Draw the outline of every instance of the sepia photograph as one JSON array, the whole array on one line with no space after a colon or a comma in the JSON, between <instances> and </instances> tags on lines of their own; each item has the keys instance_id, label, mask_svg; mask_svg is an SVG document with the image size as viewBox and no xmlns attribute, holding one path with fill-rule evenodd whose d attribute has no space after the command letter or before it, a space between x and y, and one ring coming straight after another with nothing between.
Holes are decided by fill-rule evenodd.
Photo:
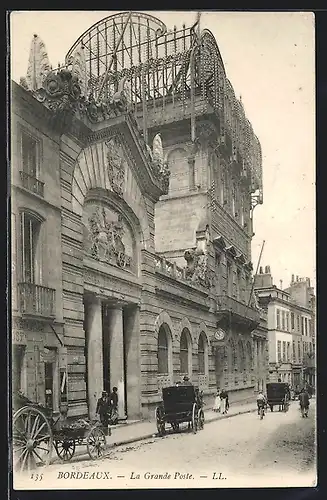
<instances>
[{"instance_id":1,"label":"sepia photograph","mask_svg":"<svg viewBox=\"0 0 327 500\"><path fill-rule=\"evenodd\" d=\"M9 54L8 72L11 281L9 348L11 353L9 462L14 490L115 490L182 488L315 487L317 483L316 365L315 62L315 18L313 12L225 11L16 11L8 12Z\"/></svg>"}]
</instances>

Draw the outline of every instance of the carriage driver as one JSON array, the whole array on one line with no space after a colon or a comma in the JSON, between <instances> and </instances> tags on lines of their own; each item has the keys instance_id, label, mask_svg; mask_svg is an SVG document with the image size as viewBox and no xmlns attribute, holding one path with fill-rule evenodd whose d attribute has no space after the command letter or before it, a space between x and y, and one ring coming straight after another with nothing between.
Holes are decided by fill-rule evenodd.
<instances>
[{"instance_id":1,"label":"carriage driver","mask_svg":"<svg viewBox=\"0 0 327 500\"><path fill-rule=\"evenodd\" d=\"M258 413L259 416L261 406L262 407L265 408L267 401L265 396L262 391L259 391L259 392L256 399L257 403Z\"/></svg>"}]
</instances>

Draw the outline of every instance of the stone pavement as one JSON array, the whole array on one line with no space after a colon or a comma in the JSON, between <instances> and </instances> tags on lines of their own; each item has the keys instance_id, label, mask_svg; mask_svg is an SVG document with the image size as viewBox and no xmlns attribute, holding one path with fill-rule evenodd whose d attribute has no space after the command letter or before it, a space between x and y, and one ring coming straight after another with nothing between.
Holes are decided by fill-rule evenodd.
<instances>
[{"instance_id":1,"label":"stone pavement","mask_svg":"<svg viewBox=\"0 0 327 500\"><path fill-rule=\"evenodd\" d=\"M111 437L108 437L107 440L109 447L133 443L158 436L157 435L156 421L137 421L129 422L127 422L111 427ZM204 406L205 423L227 418L245 413L253 412L257 409L256 402L244 404L231 404L228 413L225 415L215 412L211 409L207 409Z\"/></svg>"}]
</instances>

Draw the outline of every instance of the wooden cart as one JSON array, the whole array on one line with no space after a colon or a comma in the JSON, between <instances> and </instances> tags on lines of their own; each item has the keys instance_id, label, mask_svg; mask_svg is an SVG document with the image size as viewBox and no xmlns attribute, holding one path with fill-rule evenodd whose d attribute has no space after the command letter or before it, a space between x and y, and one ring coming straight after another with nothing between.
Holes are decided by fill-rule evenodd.
<instances>
[{"instance_id":1,"label":"wooden cart","mask_svg":"<svg viewBox=\"0 0 327 500\"><path fill-rule=\"evenodd\" d=\"M168 423L174 431L178 431L180 424L186 422L192 429L194 433L203 428L204 424L204 417L202 397L200 391L196 388L192 386L185 386L181 385L164 388L162 390L162 394L163 402L155 409L155 416L157 425L158 433L161 436L165 434L166 430L166 424Z\"/></svg>"},{"instance_id":2,"label":"wooden cart","mask_svg":"<svg viewBox=\"0 0 327 500\"><path fill-rule=\"evenodd\" d=\"M13 420L12 440L13 448L13 469L19 471L32 470L38 467L49 465L51 460L53 448L54 447L58 456L65 461L69 460L74 457L76 445L86 445L89 457L92 459L100 458L104 453L106 446L106 438L104 430L99 422L92 422L85 420L80 426L79 421L61 422L59 418L55 420L52 415L52 410L32 402L21 394L14 395L13 407L14 411Z\"/></svg>"}]
</instances>

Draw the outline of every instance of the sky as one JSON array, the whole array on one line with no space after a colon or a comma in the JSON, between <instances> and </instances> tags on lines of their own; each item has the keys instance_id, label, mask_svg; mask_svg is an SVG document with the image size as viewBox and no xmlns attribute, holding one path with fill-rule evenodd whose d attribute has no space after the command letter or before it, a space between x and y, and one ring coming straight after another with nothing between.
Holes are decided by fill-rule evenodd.
<instances>
[{"instance_id":1,"label":"sky","mask_svg":"<svg viewBox=\"0 0 327 500\"><path fill-rule=\"evenodd\" d=\"M261 144L263 157L263 203L254 209L254 237L252 243L252 260L255 271L262 245L265 240L260 266L270 265L275 285L285 288L289 285L292 274L310 278L312 286L316 285L315 168L315 50L314 15L309 12L201 12L200 26L211 30L217 41L227 75L233 86L237 97L241 96L245 111ZM17 82L26 74L31 41L34 33L38 34L45 44L51 64L55 67L64 61L66 53L81 34L95 23L116 11L16 11L10 15L11 65L11 78ZM168 28L192 25L196 19L196 13L191 11L152 11L148 13L161 19Z\"/></svg>"}]
</instances>

